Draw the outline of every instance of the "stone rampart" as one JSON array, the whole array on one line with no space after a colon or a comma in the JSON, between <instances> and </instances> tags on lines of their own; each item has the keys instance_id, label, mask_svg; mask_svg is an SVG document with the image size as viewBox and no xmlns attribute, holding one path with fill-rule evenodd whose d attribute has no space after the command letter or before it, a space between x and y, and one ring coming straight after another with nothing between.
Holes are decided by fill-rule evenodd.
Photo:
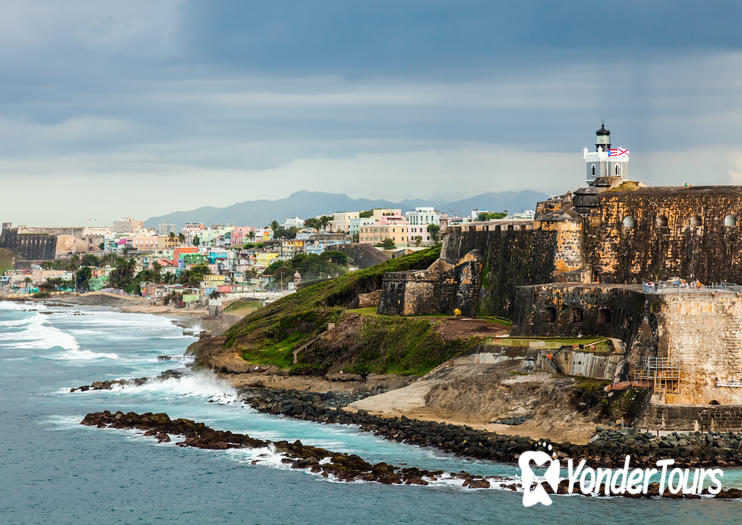
<instances>
[{"instance_id":1,"label":"stone rampart","mask_svg":"<svg viewBox=\"0 0 742 525\"><path fill-rule=\"evenodd\" d=\"M56 255L56 250L57 236L44 233L22 233L15 229L3 229L0 235L0 248L5 248L11 250L24 259L29 260L53 260Z\"/></svg>"},{"instance_id":2,"label":"stone rampart","mask_svg":"<svg viewBox=\"0 0 742 525\"><path fill-rule=\"evenodd\" d=\"M639 428L651 431L657 430L664 431L703 431L726 432L742 432L742 406L676 405L660 405L650 404L645 410L637 422L635 426Z\"/></svg>"},{"instance_id":3,"label":"stone rampart","mask_svg":"<svg viewBox=\"0 0 742 525\"><path fill-rule=\"evenodd\" d=\"M725 281L742 283L742 238L739 231L742 226L742 186L707 186L703 187L662 187L640 188L633 191L606 191L599 193L575 193L574 205L583 217L584 228L583 249L592 281L619 283L638 283L644 280L660 280L675 276L707 283Z\"/></svg>"},{"instance_id":4,"label":"stone rampart","mask_svg":"<svg viewBox=\"0 0 742 525\"><path fill-rule=\"evenodd\" d=\"M639 287L615 286L611 285L558 283L553 284L518 287L511 334L521 336L568 337L591 336L602 336L618 338L628 345L640 326L645 302L645 298Z\"/></svg>"}]
</instances>

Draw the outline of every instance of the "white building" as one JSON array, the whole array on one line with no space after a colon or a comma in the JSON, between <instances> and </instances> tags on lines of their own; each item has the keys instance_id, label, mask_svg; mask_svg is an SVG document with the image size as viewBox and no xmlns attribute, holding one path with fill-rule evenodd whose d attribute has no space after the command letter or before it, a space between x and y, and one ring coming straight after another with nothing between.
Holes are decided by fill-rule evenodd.
<instances>
[{"instance_id":1,"label":"white building","mask_svg":"<svg viewBox=\"0 0 742 525\"><path fill-rule=\"evenodd\" d=\"M414 211L410 211L405 214L407 220L411 226L426 226L430 224L439 225L440 223L440 213L436 211L433 207L416 207Z\"/></svg>"},{"instance_id":2,"label":"white building","mask_svg":"<svg viewBox=\"0 0 742 525\"><path fill-rule=\"evenodd\" d=\"M304 225L304 220L301 219L297 217L290 217L292 218L287 218L283 224L283 227L287 229L293 226L299 229L303 227Z\"/></svg>"},{"instance_id":3,"label":"white building","mask_svg":"<svg viewBox=\"0 0 742 525\"><path fill-rule=\"evenodd\" d=\"M177 228L175 224L169 223L163 223L157 225L157 231L158 235L168 235L171 233L177 233Z\"/></svg>"}]
</instances>

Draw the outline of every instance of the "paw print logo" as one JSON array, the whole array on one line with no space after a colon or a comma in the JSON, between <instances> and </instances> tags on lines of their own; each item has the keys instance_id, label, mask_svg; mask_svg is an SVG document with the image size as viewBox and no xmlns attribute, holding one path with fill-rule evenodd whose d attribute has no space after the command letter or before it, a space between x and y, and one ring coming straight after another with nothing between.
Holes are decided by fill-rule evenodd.
<instances>
[{"instance_id":1,"label":"paw print logo","mask_svg":"<svg viewBox=\"0 0 742 525\"><path fill-rule=\"evenodd\" d=\"M559 482L560 464L553 449L552 445L542 441L536 443L536 448L542 448L546 450L537 450L527 451L522 454L519 459L519 466L521 470L521 482L523 489L523 506L529 507L539 503L546 506L551 505L552 501L542 485L544 483L548 484L555 493ZM545 474L542 478L537 477L532 468L531 463L538 467L542 467L548 464Z\"/></svg>"}]
</instances>

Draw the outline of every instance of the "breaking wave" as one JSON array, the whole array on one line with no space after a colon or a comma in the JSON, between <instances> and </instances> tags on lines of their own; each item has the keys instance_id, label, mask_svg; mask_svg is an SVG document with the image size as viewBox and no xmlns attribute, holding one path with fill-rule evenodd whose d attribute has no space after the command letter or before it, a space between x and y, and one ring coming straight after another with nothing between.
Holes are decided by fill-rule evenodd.
<instances>
[{"instance_id":1,"label":"breaking wave","mask_svg":"<svg viewBox=\"0 0 742 525\"><path fill-rule=\"evenodd\" d=\"M25 326L25 330L7 334L12 341L7 343L15 348L30 349L50 349L58 347L68 350L79 350L80 346L74 336L50 325L45 317L37 314L25 321L25 325L15 325L18 326Z\"/></svg>"},{"instance_id":2,"label":"breaking wave","mask_svg":"<svg viewBox=\"0 0 742 525\"><path fill-rule=\"evenodd\" d=\"M220 379L213 373L202 372L195 374L190 374L175 378L159 379L153 378L140 385L129 384L121 385L113 385L111 390L131 394L155 394L159 397L169 398L178 397L200 397L207 398L211 401L223 404L236 402L238 398L237 390L228 383Z\"/></svg>"}]
</instances>

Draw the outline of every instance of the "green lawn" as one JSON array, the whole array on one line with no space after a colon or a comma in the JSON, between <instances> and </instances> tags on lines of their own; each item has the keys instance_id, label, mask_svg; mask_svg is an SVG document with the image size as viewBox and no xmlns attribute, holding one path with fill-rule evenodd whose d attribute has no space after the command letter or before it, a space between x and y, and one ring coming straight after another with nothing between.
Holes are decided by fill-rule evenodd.
<instances>
[{"instance_id":1,"label":"green lawn","mask_svg":"<svg viewBox=\"0 0 742 525\"><path fill-rule=\"evenodd\" d=\"M378 314L376 306L363 308L349 309L348 312L354 313L366 316L381 317L398 317L396 316L387 316L382 314ZM511 327L513 322L508 319L496 316L482 316L475 318L478 320L488 321L501 326ZM409 318L421 318L444 319L455 319L455 317L449 314L436 313L438 314L425 314L421 315L403 316Z\"/></svg>"},{"instance_id":2,"label":"green lawn","mask_svg":"<svg viewBox=\"0 0 742 525\"><path fill-rule=\"evenodd\" d=\"M241 315L243 316L249 314L262 307L262 301L258 300L237 300L226 306L223 312L236 315Z\"/></svg>"}]
</instances>

